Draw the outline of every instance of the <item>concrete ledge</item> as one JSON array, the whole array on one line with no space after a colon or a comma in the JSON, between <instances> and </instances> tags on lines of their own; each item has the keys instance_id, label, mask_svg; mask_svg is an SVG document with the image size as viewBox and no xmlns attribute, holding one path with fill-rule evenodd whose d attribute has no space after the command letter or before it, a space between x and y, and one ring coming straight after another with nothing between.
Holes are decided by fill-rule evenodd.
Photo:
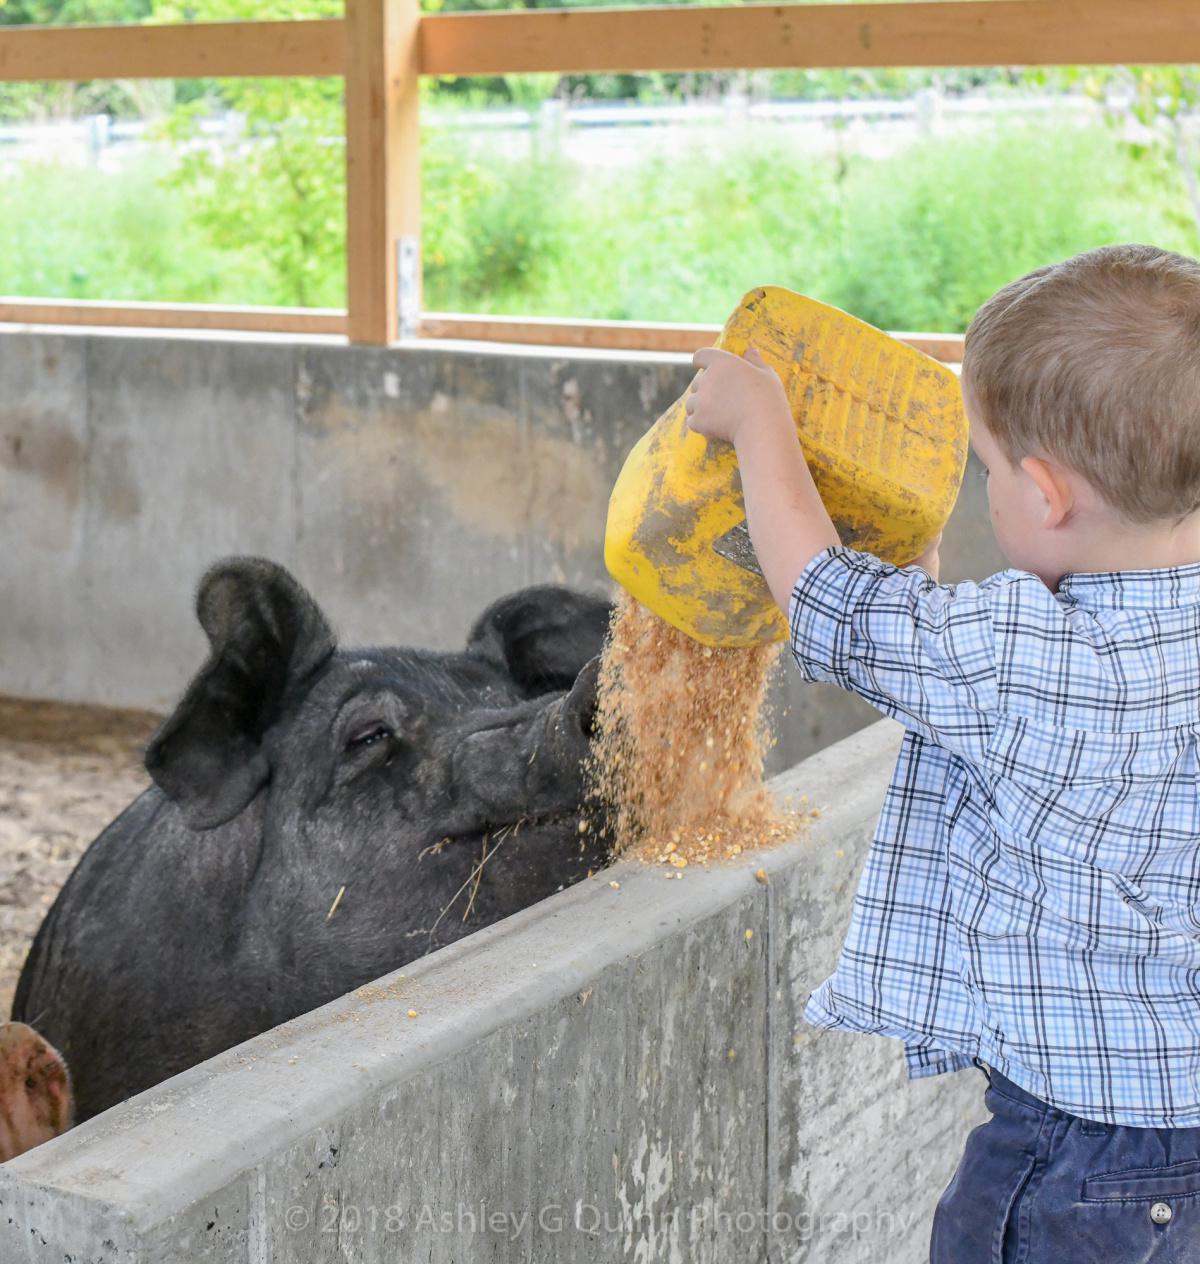
<instances>
[{"instance_id":1,"label":"concrete ledge","mask_svg":"<svg viewBox=\"0 0 1200 1264\"><path fill-rule=\"evenodd\" d=\"M882 721L797 766L773 783L782 796L805 794L823 811L796 841L732 864L666 880L661 869L625 863L167 1082L0 1168L0 1258L7 1264L157 1264L161 1261L315 1264L319 1261L713 1261L790 1260L916 1264L925 1257L932 1206L956 1162L964 1133L982 1117L978 1077L956 1076L906 1083L895 1042L813 1031L798 1017L809 991L833 965L899 738L898 726Z\"/></svg>"}]
</instances>

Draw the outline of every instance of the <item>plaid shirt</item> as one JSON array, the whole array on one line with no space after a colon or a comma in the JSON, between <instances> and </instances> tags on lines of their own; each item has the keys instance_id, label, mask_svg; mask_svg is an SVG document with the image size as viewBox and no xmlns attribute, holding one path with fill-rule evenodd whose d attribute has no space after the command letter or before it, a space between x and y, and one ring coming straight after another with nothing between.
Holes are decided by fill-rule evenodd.
<instances>
[{"instance_id":1,"label":"plaid shirt","mask_svg":"<svg viewBox=\"0 0 1200 1264\"><path fill-rule=\"evenodd\" d=\"M788 606L792 652L805 680L832 682L856 693L907 727L835 972L810 995L804 1014L811 1023L900 1037L911 1077L959 1069L978 1057L1038 1097L1074 1114L1111 1123L1166 1128L1200 1124L1200 565L1067 575L1054 595L1031 573L1008 569L977 584L938 585L919 567L895 568L865 553L836 545L817 554L799 575Z\"/></svg>"}]
</instances>

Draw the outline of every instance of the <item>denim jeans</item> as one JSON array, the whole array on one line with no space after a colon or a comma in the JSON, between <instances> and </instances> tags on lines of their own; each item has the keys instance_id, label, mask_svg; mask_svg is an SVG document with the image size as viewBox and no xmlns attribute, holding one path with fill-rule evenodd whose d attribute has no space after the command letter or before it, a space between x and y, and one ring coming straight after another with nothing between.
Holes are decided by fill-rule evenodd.
<instances>
[{"instance_id":1,"label":"denim jeans","mask_svg":"<svg viewBox=\"0 0 1200 1264\"><path fill-rule=\"evenodd\" d=\"M1068 1114L1035 1097L980 1062L989 1079L983 1101L993 1117L970 1132L960 1164L935 1209L931 1241L931 1264L1200 1264L1200 1127L1169 1129L1109 1125Z\"/></svg>"}]
</instances>

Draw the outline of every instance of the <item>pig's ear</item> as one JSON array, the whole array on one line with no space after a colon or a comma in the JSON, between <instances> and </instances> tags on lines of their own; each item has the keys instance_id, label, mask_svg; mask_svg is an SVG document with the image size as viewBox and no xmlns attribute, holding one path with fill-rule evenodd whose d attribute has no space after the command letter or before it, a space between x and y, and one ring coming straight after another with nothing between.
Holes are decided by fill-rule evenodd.
<instances>
[{"instance_id":1,"label":"pig's ear","mask_svg":"<svg viewBox=\"0 0 1200 1264\"><path fill-rule=\"evenodd\" d=\"M467 648L502 665L527 696L570 689L583 666L600 651L611 620L612 602L556 584L528 587L493 603L480 616L469 634Z\"/></svg>"},{"instance_id":2,"label":"pig's ear","mask_svg":"<svg viewBox=\"0 0 1200 1264\"><path fill-rule=\"evenodd\" d=\"M335 637L316 603L284 568L260 558L229 558L212 566L200 582L195 610L212 648L208 659L189 686L173 714L156 730L145 751L145 767L159 787L179 806L189 827L203 829L225 823L243 809L268 777L269 765L260 740L278 716L287 690L322 664L335 649Z\"/></svg>"}]
</instances>

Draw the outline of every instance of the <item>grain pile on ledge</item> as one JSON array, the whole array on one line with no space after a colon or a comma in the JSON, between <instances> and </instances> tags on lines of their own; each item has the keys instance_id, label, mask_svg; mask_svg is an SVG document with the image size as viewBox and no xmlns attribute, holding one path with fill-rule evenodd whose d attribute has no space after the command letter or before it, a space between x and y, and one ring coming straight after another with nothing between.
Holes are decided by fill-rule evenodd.
<instances>
[{"instance_id":1,"label":"grain pile on ledge","mask_svg":"<svg viewBox=\"0 0 1200 1264\"><path fill-rule=\"evenodd\" d=\"M617 853L682 869L686 864L732 858L751 848L781 841L796 832L798 814L780 810L763 783L763 760L769 741L763 703L769 674L779 657L781 644L741 648L707 648L671 626L622 591L604 649L599 680L598 734L591 769L594 793L608 805Z\"/></svg>"}]
</instances>

